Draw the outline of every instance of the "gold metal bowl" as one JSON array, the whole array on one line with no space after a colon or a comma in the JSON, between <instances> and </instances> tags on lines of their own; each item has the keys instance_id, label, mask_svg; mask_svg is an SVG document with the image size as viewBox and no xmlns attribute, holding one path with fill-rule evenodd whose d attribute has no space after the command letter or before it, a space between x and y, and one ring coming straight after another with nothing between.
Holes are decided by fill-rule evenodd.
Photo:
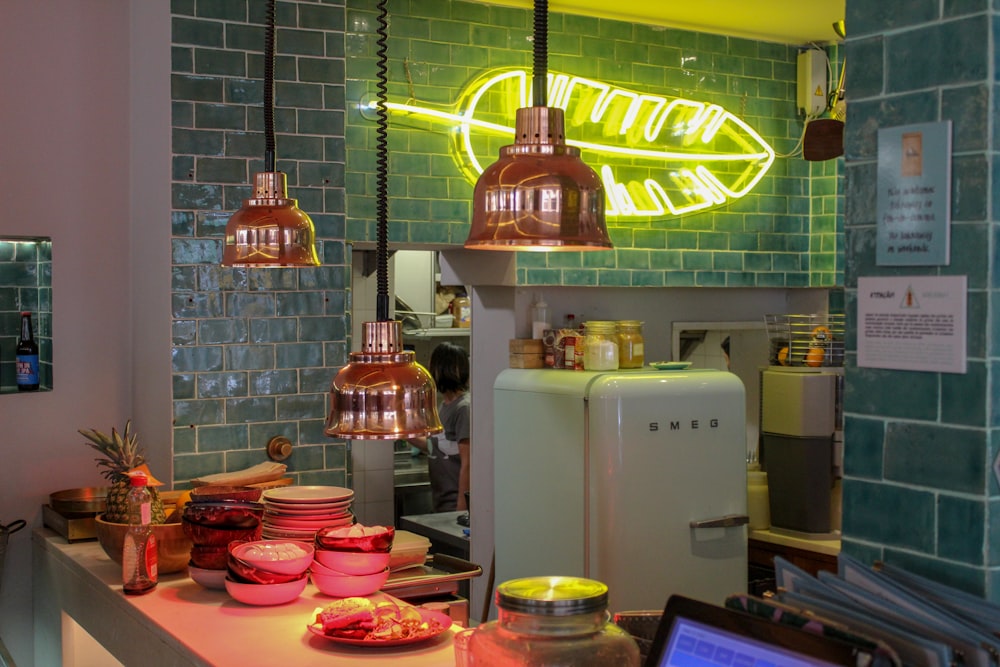
<instances>
[{"instance_id":1,"label":"gold metal bowl","mask_svg":"<svg viewBox=\"0 0 1000 667\"><path fill-rule=\"evenodd\" d=\"M154 524L152 528L157 541L158 563L158 573L165 574L183 571L188 565L193 544L192 540L185 534L181 523L168 523L166 524ZM95 524L98 540L107 555L116 563L121 565L123 552L124 538L129 525L104 521L104 514L95 516Z\"/></svg>"}]
</instances>

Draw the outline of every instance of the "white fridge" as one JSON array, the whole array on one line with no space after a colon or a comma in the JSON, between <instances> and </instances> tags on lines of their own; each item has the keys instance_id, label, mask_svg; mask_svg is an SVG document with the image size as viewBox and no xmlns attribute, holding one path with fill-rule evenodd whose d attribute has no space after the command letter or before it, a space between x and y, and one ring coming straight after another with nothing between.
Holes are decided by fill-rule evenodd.
<instances>
[{"instance_id":1,"label":"white fridge","mask_svg":"<svg viewBox=\"0 0 1000 667\"><path fill-rule=\"evenodd\" d=\"M747 573L746 444L744 386L734 373L712 370L648 370L601 372L509 369L501 372L494 383L495 435L495 583L528 576L584 576L609 585L609 610L661 610L670 594L678 593L720 605L728 594L746 591Z\"/></svg>"}]
</instances>

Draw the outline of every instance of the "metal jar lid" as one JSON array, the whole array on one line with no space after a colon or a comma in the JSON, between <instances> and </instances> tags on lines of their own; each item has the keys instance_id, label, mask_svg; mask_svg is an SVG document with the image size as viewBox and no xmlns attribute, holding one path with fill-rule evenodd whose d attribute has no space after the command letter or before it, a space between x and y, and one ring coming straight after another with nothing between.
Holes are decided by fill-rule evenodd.
<instances>
[{"instance_id":1,"label":"metal jar lid","mask_svg":"<svg viewBox=\"0 0 1000 667\"><path fill-rule=\"evenodd\" d=\"M608 587L603 583L585 578L554 576L517 579L502 583L496 589L496 604L503 610L547 616L564 616L602 611L606 610L608 602Z\"/></svg>"}]
</instances>

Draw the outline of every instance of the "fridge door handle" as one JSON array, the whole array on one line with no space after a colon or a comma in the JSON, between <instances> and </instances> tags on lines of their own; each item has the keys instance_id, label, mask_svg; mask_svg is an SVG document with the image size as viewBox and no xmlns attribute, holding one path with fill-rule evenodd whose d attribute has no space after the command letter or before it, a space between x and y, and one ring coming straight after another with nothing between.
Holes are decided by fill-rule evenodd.
<instances>
[{"instance_id":1,"label":"fridge door handle","mask_svg":"<svg viewBox=\"0 0 1000 667\"><path fill-rule=\"evenodd\" d=\"M735 514L714 518L698 520L692 520L689 525L693 529L704 528L733 527L745 525L749 523L749 515L743 515Z\"/></svg>"}]
</instances>

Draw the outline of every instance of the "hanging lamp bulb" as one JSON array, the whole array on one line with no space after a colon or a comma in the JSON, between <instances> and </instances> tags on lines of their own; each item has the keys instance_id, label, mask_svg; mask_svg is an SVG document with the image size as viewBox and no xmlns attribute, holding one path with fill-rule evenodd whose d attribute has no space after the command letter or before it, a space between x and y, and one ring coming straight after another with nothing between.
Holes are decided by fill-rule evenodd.
<instances>
[{"instance_id":1,"label":"hanging lamp bulb","mask_svg":"<svg viewBox=\"0 0 1000 667\"><path fill-rule=\"evenodd\" d=\"M402 322L389 319L389 293L388 289L387 114L385 107L387 88L387 19L386 0L380 0L377 48L378 94L377 117L376 221L377 225L376 268L377 283L376 306L376 321L363 323L361 351L349 354L349 363L340 370L332 382L330 392L330 410L324 431L327 436L349 439L404 439L434 435L443 431L437 410L435 384L427 370L415 361L415 352L402 349Z\"/></svg>"},{"instance_id":2,"label":"hanging lamp bulb","mask_svg":"<svg viewBox=\"0 0 1000 667\"><path fill-rule=\"evenodd\" d=\"M606 250L613 247L604 221L605 193L600 177L581 160L579 148L566 144L564 133L564 110L547 106L547 0L534 0L534 65L532 85L532 106L516 110L515 143L500 149L499 159L483 171L474 188L472 225L464 246L469 249L559 251Z\"/></svg>"},{"instance_id":3,"label":"hanging lamp bulb","mask_svg":"<svg viewBox=\"0 0 1000 667\"><path fill-rule=\"evenodd\" d=\"M263 172L255 173L253 197L243 200L243 205L229 220L226 226L222 265L234 267L276 267L319 266L319 260L315 246L315 230L311 218L297 206L297 200L288 197L286 174L275 170L276 161L273 110L275 24L275 0L268 0L268 24L265 37L264 80L265 166Z\"/></svg>"}]
</instances>

